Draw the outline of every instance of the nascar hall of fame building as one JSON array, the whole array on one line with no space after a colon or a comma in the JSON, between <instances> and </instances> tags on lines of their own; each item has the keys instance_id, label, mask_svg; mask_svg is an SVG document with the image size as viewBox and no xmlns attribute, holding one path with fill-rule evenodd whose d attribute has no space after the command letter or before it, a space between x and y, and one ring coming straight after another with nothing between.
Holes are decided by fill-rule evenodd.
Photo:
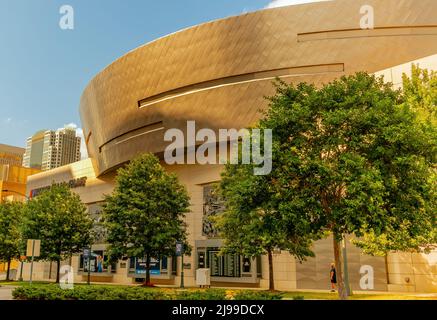
<instances>
[{"instance_id":1,"label":"nascar hall of fame building","mask_svg":"<svg viewBox=\"0 0 437 320\"><path fill-rule=\"evenodd\" d=\"M95 76L83 92L80 104L80 113L89 155L88 159L31 176L28 181L27 194L36 194L53 183L67 182L87 206L92 217L98 221L101 217L103 195L111 193L117 169L140 153L151 152L161 157L169 142L163 141L166 129L177 128L186 133L187 121L196 121L196 128L210 128L216 131L221 128L246 128L260 119L260 111L268 105L264 97L274 93L273 80L278 77L287 82L310 82L321 85L341 76L363 71L385 76L385 80L400 86L403 72L409 73L413 62L427 69L437 69L437 0L374 0L358 1L338 0L264 10L201 24L155 40L124 55ZM152 281L157 284L179 284L181 268L184 268L186 286L195 285L195 273L198 268L210 268L212 285L268 288L268 266L266 257L248 258L237 255L218 255L222 242L207 217L221 213L223 205L212 192L212 184L219 181L222 165L168 165L162 162L167 171L176 173L189 192L191 199L191 212L186 215L189 237L193 249L191 257L185 257L183 267L179 257L161 257L153 261ZM430 254L391 253L384 257L373 257L362 254L358 248L347 242L349 273L352 289L360 289L360 269L364 264L374 269L374 290L388 291L437 292L437 250ZM315 242L314 249L316 256L301 264L286 252L274 252L275 285L278 290L307 289L329 289L329 265L333 261L332 238ZM129 284L141 281L145 276L145 265L143 259L129 258L110 265L106 253L105 234L102 228L92 250L90 269L92 281ZM360 9L364 4L374 7L375 25L373 29L360 29ZM64 263L73 265L76 281L86 281L87 269L81 254ZM47 262L36 264L34 279L54 279L56 267ZM26 262L23 274L26 280L29 276L29 267Z\"/></svg>"}]
</instances>

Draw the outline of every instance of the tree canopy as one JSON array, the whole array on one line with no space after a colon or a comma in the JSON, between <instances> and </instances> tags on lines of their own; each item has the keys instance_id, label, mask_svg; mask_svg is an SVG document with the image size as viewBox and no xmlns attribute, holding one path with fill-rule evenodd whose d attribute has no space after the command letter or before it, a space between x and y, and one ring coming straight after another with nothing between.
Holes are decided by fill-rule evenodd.
<instances>
[{"instance_id":1,"label":"tree canopy","mask_svg":"<svg viewBox=\"0 0 437 320\"><path fill-rule=\"evenodd\" d=\"M10 264L12 259L20 258L20 250L22 242L21 231L21 225L23 210L23 204L18 202L2 202L0 205L0 261L8 263L6 279L9 280L10 270Z\"/></svg>"},{"instance_id":2,"label":"tree canopy","mask_svg":"<svg viewBox=\"0 0 437 320\"><path fill-rule=\"evenodd\" d=\"M270 99L271 103L265 118L261 120L260 127L273 129L274 170L271 175L272 184L284 201L283 214L293 217L299 212L298 221L303 218L310 222L315 232L325 230L332 232L334 239L334 250L339 283L339 293L344 297L342 284L339 244L345 234L352 234L358 237L368 234L387 237L395 244L401 244L395 239L400 238L416 239L435 231L435 179L433 183L436 148L436 128L422 124L400 90L393 90L391 84L384 83L383 79L363 73L357 73L334 81L320 88L304 83L295 86L279 82L275 96Z\"/></svg>"},{"instance_id":3,"label":"tree canopy","mask_svg":"<svg viewBox=\"0 0 437 320\"><path fill-rule=\"evenodd\" d=\"M436 194L435 181L437 181L436 158L436 151L437 139L436 135L437 117L437 72L423 69L413 63L411 71L411 76L403 75L403 91L406 107L415 114L415 125L421 127L419 132L425 132L425 134L431 142L430 148L427 153L427 163L429 175L424 187L428 186L429 198L423 204L428 207L426 211L431 212L436 210ZM389 251L422 251L427 252L437 247L437 233L436 224L437 214L422 222L430 225L426 228L422 228L413 235L407 230L413 228L412 222L406 221L403 225L395 224L389 227L383 234L378 235L373 232L365 234L363 238L353 242L363 249L364 253L380 255L384 255ZM426 178L426 174L421 177Z\"/></svg>"},{"instance_id":4,"label":"tree canopy","mask_svg":"<svg viewBox=\"0 0 437 320\"><path fill-rule=\"evenodd\" d=\"M299 260L303 260L309 256L315 256L310 249L311 243L311 229L307 220L297 222L282 214L281 206L283 205L281 197L272 187L270 177L263 175L254 175L253 165L241 164L235 165L227 164L222 174L222 178L217 190L225 202L226 210L213 220L220 236L224 238L223 252L237 253L247 257L254 257L260 255L267 255L269 262L269 289L274 290L273 250L287 250Z\"/></svg>"},{"instance_id":5,"label":"tree canopy","mask_svg":"<svg viewBox=\"0 0 437 320\"><path fill-rule=\"evenodd\" d=\"M420 250L425 243L430 243L436 229L435 164L437 143L435 126L422 122L411 101L431 101L427 98L414 99L400 90L393 90L391 83L384 83L383 79L361 72L354 75L343 77L319 88L311 84L303 83L292 85L278 80L275 95L269 98L270 106L257 128L273 130L273 170L268 176L257 178L243 173L241 167L227 167L222 184L229 192L225 192L231 214L224 215L223 225L230 242L258 243L262 240L284 241L310 233L316 238L327 231L332 234L340 297L345 298L345 293L342 272L340 244L346 234L385 239L384 246L378 248L367 246L367 252L376 253L382 250L409 249ZM263 220L265 213L273 214L271 219ZM273 230L269 221L277 221ZM419 90L425 98L429 96ZM366 247L366 240L360 244ZM259 232L259 239L254 235Z\"/></svg>"},{"instance_id":6,"label":"tree canopy","mask_svg":"<svg viewBox=\"0 0 437 320\"><path fill-rule=\"evenodd\" d=\"M126 257L146 258L146 283L150 283L150 259L174 255L176 242L184 243L185 253L189 254L190 247L186 239L186 226L184 220L185 215L189 210L189 196L184 186L180 184L176 175L167 173L161 165L158 158L151 154L143 154L134 159L125 167L118 170L115 189L111 195L105 197L104 216L110 255L114 259Z\"/></svg>"},{"instance_id":7,"label":"tree canopy","mask_svg":"<svg viewBox=\"0 0 437 320\"><path fill-rule=\"evenodd\" d=\"M82 203L79 196L71 191L66 184L54 185L29 201L26 206L26 212L23 230L23 235L24 239L41 239L41 254L39 259L53 261L57 261L57 283L59 279L60 262L76 253L80 252L91 244L92 240L92 231L93 221L88 215L86 206Z\"/></svg>"},{"instance_id":8,"label":"tree canopy","mask_svg":"<svg viewBox=\"0 0 437 320\"><path fill-rule=\"evenodd\" d=\"M431 122L432 125L437 125L437 72L433 70L421 69L418 65L412 64L411 75L410 77L403 73L403 90L404 90L407 102L413 111L415 111L418 115L419 120Z\"/></svg>"}]
</instances>

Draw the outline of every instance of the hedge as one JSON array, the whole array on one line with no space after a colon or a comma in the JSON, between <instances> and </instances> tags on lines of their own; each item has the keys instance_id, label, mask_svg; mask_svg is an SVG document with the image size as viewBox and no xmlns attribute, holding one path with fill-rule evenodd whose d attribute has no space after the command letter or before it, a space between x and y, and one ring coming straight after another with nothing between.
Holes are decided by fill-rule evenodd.
<instances>
[{"instance_id":1,"label":"hedge","mask_svg":"<svg viewBox=\"0 0 437 320\"><path fill-rule=\"evenodd\" d=\"M191 289L185 290L133 287L102 286L94 285L75 285L73 289L63 289L58 285L50 284L44 285L27 285L15 288L12 294L14 299L21 300L278 300L282 299L282 294L274 292L247 290L233 290L217 289L195 290Z\"/></svg>"}]
</instances>

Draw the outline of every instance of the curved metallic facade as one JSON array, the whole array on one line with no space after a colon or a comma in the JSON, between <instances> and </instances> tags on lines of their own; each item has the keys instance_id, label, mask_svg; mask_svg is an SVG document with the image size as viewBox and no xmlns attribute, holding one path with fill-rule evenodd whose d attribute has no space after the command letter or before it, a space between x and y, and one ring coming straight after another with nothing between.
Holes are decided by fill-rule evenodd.
<instances>
[{"instance_id":1,"label":"curved metallic facade","mask_svg":"<svg viewBox=\"0 0 437 320\"><path fill-rule=\"evenodd\" d=\"M130 52L113 63L96 76L86 88L81 99L80 110L89 156L97 160L97 174L101 175L128 161L139 152L162 153L167 143L163 139L165 128L185 128L187 120L196 120L196 126L204 128L239 128L251 125L260 117L259 110L268 106L263 96L273 94L272 80L278 76L289 82L308 81L319 84L340 76L362 70L372 73L437 53L437 0L370 0L362 1L341 0L265 10L211 22L180 31L147 44ZM375 28L371 30L360 30L360 8L364 5L374 6Z\"/></svg>"}]
</instances>

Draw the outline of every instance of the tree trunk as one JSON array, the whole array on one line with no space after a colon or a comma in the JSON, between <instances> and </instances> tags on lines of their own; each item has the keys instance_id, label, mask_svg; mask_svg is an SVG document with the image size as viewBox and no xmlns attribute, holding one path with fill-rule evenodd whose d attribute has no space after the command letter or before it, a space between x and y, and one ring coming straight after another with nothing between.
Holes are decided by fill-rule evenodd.
<instances>
[{"instance_id":1,"label":"tree trunk","mask_svg":"<svg viewBox=\"0 0 437 320\"><path fill-rule=\"evenodd\" d=\"M338 235L335 232L333 235L333 245L335 261L336 276L338 291L339 298L342 300L347 300L347 296L344 282L342 269L341 248L341 240L339 241L336 239Z\"/></svg>"},{"instance_id":2,"label":"tree trunk","mask_svg":"<svg viewBox=\"0 0 437 320\"><path fill-rule=\"evenodd\" d=\"M150 286L151 285L150 276L150 256L148 253L146 256L146 286Z\"/></svg>"},{"instance_id":3,"label":"tree trunk","mask_svg":"<svg viewBox=\"0 0 437 320\"><path fill-rule=\"evenodd\" d=\"M274 291L275 289L274 284L274 280L273 263L273 258L272 251L270 248L268 251L269 275L269 289L270 291Z\"/></svg>"},{"instance_id":4,"label":"tree trunk","mask_svg":"<svg viewBox=\"0 0 437 320\"><path fill-rule=\"evenodd\" d=\"M10 276L10 272L11 258L8 258L7 263L7 270L6 277L6 281L9 281L10 279L9 280Z\"/></svg>"},{"instance_id":5,"label":"tree trunk","mask_svg":"<svg viewBox=\"0 0 437 320\"><path fill-rule=\"evenodd\" d=\"M58 258L57 263L56 279L56 283L59 283L60 281L60 268L61 260L59 259Z\"/></svg>"}]
</instances>

